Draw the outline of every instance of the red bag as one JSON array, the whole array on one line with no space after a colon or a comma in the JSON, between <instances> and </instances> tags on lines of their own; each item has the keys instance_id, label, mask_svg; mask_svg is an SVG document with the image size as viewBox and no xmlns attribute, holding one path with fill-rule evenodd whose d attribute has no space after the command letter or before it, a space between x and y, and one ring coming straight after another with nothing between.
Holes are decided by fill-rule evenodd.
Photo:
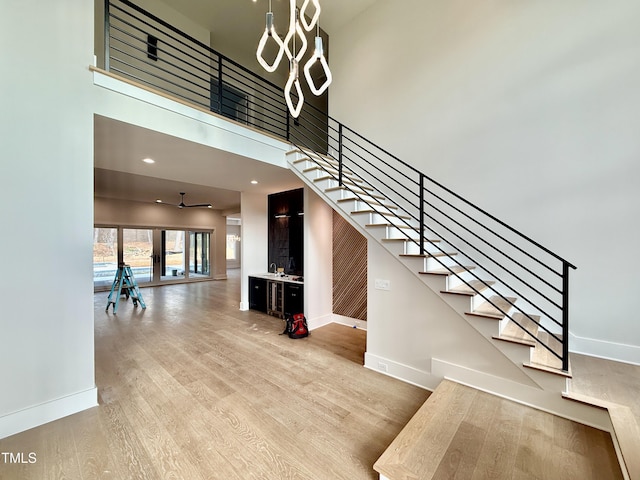
<instances>
[{"instance_id":1,"label":"red bag","mask_svg":"<svg viewBox=\"0 0 640 480\"><path fill-rule=\"evenodd\" d=\"M289 337L295 339L307 337L309 333L307 322L305 317L303 313L300 313L289 316L286 320L287 324L284 333L288 334Z\"/></svg>"}]
</instances>

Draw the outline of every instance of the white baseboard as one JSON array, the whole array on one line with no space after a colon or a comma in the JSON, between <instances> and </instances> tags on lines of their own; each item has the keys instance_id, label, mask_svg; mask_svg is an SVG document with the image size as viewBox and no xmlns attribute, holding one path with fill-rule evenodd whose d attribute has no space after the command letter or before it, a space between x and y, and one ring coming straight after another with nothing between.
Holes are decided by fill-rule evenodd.
<instances>
[{"instance_id":1,"label":"white baseboard","mask_svg":"<svg viewBox=\"0 0 640 480\"><path fill-rule=\"evenodd\" d=\"M97 396L97 388L95 387L88 390L74 394L31 407L0 417L0 439L13 435L96 406L98 405Z\"/></svg>"},{"instance_id":2,"label":"white baseboard","mask_svg":"<svg viewBox=\"0 0 640 480\"><path fill-rule=\"evenodd\" d=\"M242 311L248 311L249 309L249 303L247 302L240 302L239 306L239 310Z\"/></svg>"},{"instance_id":3,"label":"white baseboard","mask_svg":"<svg viewBox=\"0 0 640 480\"><path fill-rule=\"evenodd\" d=\"M308 327L310 331L321 327L329 324L333 322L332 314L328 314L322 316L316 317L312 319L311 318L307 318Z\"/></svg>"},{"instance_id":4,"label":"white baseboard","mask_svg":"<svg viewBox=\"0 0 640 480\"><path fill-rule=\"evenodd\" d=\"M429 372L420 370L385 358L365 351L365 368L387 375L402 381L425 389L431 391L435 389L442 379L432 376Z\"/></svg>"},{"instance_id":5,"label":"white baseboard","mask_svg":"<svg viewBox=\"0 0 640 480\"><path fill-rule=\"evenodd\" d=\"M616 343L601 340L582 337L570 333L570 352L577 353L600 358L637 365L640 365L640 346Z\"/></svg>"},{"instance_id":6,"label":"white baseboard","mask_svg":"<svg viewBox=\"0 0 640 480\"><path fill-rule=\"evenodd\" d=\"M357 328L363 330L367 331L367 322L362 320L344 316L336 314L332 314L333 319L333 323L344 325Z\"/></svg>"}]
</instances>

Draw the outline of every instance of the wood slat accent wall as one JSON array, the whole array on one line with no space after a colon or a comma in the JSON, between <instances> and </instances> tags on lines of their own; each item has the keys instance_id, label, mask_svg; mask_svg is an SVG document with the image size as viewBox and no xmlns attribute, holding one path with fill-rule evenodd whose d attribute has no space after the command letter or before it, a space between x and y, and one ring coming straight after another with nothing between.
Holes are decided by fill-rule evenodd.
<instances>
[{"instance_id":1,"label":"wood slat accent wall","mask_svg":"<svg viewBox=\"0 0 640 480\"><path fill-rule=\"evenodd\" d=\"M367 240L344 219L341 215L334 211L333 216L333 313L361 320L367 320Z\"/></svg>"}]
</instances>

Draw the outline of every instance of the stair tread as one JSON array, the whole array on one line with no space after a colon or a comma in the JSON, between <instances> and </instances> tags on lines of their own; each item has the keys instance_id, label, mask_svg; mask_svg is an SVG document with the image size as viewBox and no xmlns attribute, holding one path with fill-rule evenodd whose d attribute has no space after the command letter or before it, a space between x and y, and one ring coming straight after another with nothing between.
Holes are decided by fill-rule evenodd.
<instances>
[{"instance_id":1,"label":"stair tread","mask_svg":"<svg viewBox=\"0 0 640 480\"><path fill-rule=\"evenodd\" d=\"M473 280L467 283L454 288L447 290L442 291L441 293L448 293L453 294L473 296L477 294L477 292L481 292L485 290L496 283L495 281L489 281Z\"/></svg>"},{"instance_id":2,"label":"stair tread","mask_svg":"<svg viewBox=\"0 0 640 480\"><path fill-rule=\"evenodd\" d=\"M379 212L378 212L372 209L364 209L366 210L361 210L351 211L350 213L351 215L366 214L378 214L383 216L387 215L393 218L396 218L405 220L409 220L412 218L406 215L391 214L387 214Z\"/></svg>"},{"instance_id":3,"label":"stair tread","mask_svg":"<svg viewBox=\"0 0 640 480\"><path fill-rule=\"evenodd\" d=\"M353 181L349 179L343 179L343 185L338 185L333 187L329 187L324 191L333 191L343 189L350 189L346 187L345 188L345 184L358 189L365 191L374 192L374 189L366 185L362 185ZM333 180L337 182L338 179L330 175L325 176L312 179L315 182L319 182L327 180Z\"/></svg>"},{"instance_id":4,"label":"stair tread","mask_svg":"<svg viewBox=\"0 0 640 480\"><path fill-rule=\"evenodd\" d=\"M486 314L498 316L504 316L503 312L508 312L512 308L511 304L518 300L514 297L503 297L496 295L489 297L489 300L493 303L490 303L487 301L483 303L474 309L472 313L481 314Z\"/></svg>"},{"instance_id":5,"label":"stair tread","mask_svg":"<svg viewBox=\"0 0 640 480\"><path fill-rule=\"evenodd\" d=\"M421 274L444 275L448 276L454 274L462 273L466 271L470 271L476 268L475 266L459 266L455 265L457 266L452 266L447 269L445 268L419 272Z\"/></svg>"},{"instance_id":6,"label":"stair tread","mask_svg":"<svg viewBox=\"0 0 640 480\"><path fill-rule=\"evenodd\" d=\"M417 239L399 238L384 238L383 237L382 242L402 242L413 241L417 243L418 241ZM427 239L429 240L425 240L425 244L428 243L437 243L441 241L442 240L436 239ZM429 272L424 272L427 273L431 273Z\"/></svg>"},{"instance_id":7,"label":"stair tread","mask_svg":"<svg viewBox=\"0 0 640 480\"><path fill-rule=\"evenodd\" d=\"M542 346L536 346L536 348L532 351L530 364L533 366L541 366L556 370L562 371L562 361ZM554 338L547 332L543 330L538 331L536 336L540 342L545 344L552 348L556 353L561 354L562 352L562 343ZM561 339L562 335L555 335Z\"/></svg>"},{"instance_id":8,"label":"stair tread","mask_svg":"<svg viewBox=\"0 0 640 480\"><path fill-rule=\"evenodd\" d=\"M513 320L509 320L503 329L501 333L493 338L531 346L536 346L536 342L535 338L538 331L538 324L535 322L540 320L540 317L535 315L528 315L537 321L531 319L519 312L512 315L513 319L517 321L526 331L519 327ZM527 334L527 330L531 335Z\"/></svg>"},{"instance_id":9,"label":"stair tread","mask_svg":"<svg viewBox=\"0 0 640 480\"><path fill-rule=\"evenodd\" d=\"M323 190L326 192L331 192L345 190L343 191L348 191L352 193L361 195L365 196L379 200L385 200L385 197L379 195L374 193L373 189L368 189L370 188L365 189L358 186L344 187L346 186L335 186L333 187L329 187Z\"/></svg>"},{"instance_id":10,"label":"stair tread","mask_svg":"<svg viewBox=\"0 0 640 480\"><path fill-rule=\"evenodd\" d=\"M374 201L370 201L372 202L367 202L367 203L375 205L386 208L392 210L397 210L397 208L399 208L394 205L389 205ZM348 198L346 199L338 199L337 202L340 203L351 201L358 200L357 198Z\"/></svg>"},{"instance_id":11,"label":"stair tread","mask_svg":"<svg viewBox=\"0 0 640 480\"><path fill-rule=\"evenodd\" d=\"M640 428L633 412L628 406L618 404L610 401L571 391L562 393L563 398L607 410L609 414L613 428L614 433L618 441L624 464L631 479L640 479L640 457L637 452L640 452Z\"/></svg>"},{"instance_id":12,"label":"stair tread","mask_svg":"<svg viewBox=\"0 0 640 480\"><path fill-rule=\"evenodd\" d=\"M371 223L364 225L367 227L394 227L400 229L408 229L417 231L414 227L407 225L402 224L382 223Z\"/></svg>"},{"instance_id":13,"label":"stair tread","mask_svg":"<svg viewBox=\"0 0 640 480\"><path fill-rule=\"evenodd\" d=\"M302 160L298 160L294 162L311 161L315 163L312 167L308 167L302 170L303 173L307 173L312 172L317 170L325 173L329 173L339 175L339 168L336 168L336 166L325 161L326 165L322 165L313 160L304 159ZM363 180L356 178L350 178L350 175L354 175L354 172L348 169L343 167L343 176L349 176L349 180L357 182L363 182Z\"/></svg>"},{"instance_id":14,"label":"stair tread","mask_svg":"<svg viewBox=\"0 0 640 480\"><path fill-rule=\"evenodd\" d=\"M400 254L400 257L413 258L420 258L425 259L423 258L437 257L450 256L454 256L458 254L458 252L428 252L424 254Z\"/></svg>"}]
</instances>

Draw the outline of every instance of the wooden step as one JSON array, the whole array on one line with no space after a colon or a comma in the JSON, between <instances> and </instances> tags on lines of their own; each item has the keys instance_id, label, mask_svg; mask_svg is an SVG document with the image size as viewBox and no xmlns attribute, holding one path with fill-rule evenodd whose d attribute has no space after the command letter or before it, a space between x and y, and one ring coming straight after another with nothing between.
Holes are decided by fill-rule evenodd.
<instances>
[{"instance_id":1,"label":"wooden step","mask_svg":"<svg viewBox=\"0 0 640 480\"><path fill-rule=\"evenodd\" d=\"M331 157L313 152L303 150L299 148L294 149L289 151L285 154L287 155L297 153L299 153L305 156L304 158L294 160L293 163L296 163L304 161L313 160L318 160L330 163L337 164L338 162L337 160Z\"/></svg>"},{"instance_id":2,"label":"wooden step","mask_svg":"<svg viewBox=\"0 0 640 480\"><path fill-rule=\"evenodd\" d=\"M427 252L424 254L401 254L398 256L405 258L419 258L423 259L427 258L444 257L450 257L454 256L458 254L457 252Z\"/></svg>"},{"instance_id":3,"label":"wooden step","mask_svg":"<svg viewBox=\"0 0 640 480\"><path fill-rule=\"evenodd\" d=\"M344 185L347 185L353 188L358 190L370 192L374 192L374 189L366 185L357 184L352 181L348 179L343 179L343 186L338 185L333 187L329 187L324 191L329 192L338 190L349 189ZM312 180L315 182L319 182L327 180L333 180L337 182L338 179L329 175L321 177L315 178ZM383 196L378 198L384 198Z\"/></svg>"},{"instance_id":4,"label":"wooden step","mask_svg":"<svg viewBox=\"0 0 640 480\"><path fill-rule=\"evenodd\" d=\"M365 227L371 228L382 227L391 227L399 229L407 229L416 231L415 227L414 227L407 225L400 224L384 223L377 223L373 224L369 223L371 224L365 224Z\"/></svg>"},{"instance_id":5,"label":"wooden step","mask_svg":"<svg viewBox=\"0 0 640 480\"><path fill-rule=\"evenodd\" d=\"M417 243L418 243L418 239L400 238L383 238L381 241L384 243L391 243L413 241ZM437 243L441 241L442 240L436 239L429 239L424 241L426 246L430 243ZM422 273L431 273L429 272L419 272Z\"/></svg>"},{"instance_id":6,"label":"wooden step","mask_svg":"<svg viewBox=\"0 0 640 480\"><path fill-rule=\"evenodd\" d=\"M302 170L303 173L309 173L315 171L319 171L333 175L338 178L339 174L339 169L332 164L323 165L317 164L311 167L308 167ZM362 183L363 180L356 178L351 178L351 175L355 175L353 171L350 170L343 167L343 177L349 177L348 179L355 182ZM304 161L314 161L312 160L302 159L304 160L297 160L293 163Z\"/></svg>"},{"instance_id":7,"label":"wooden step","mask_svg":"<svg viewBox=\"0 0 640 480\"><path fill-rule=\"evenodd\" d=\"M630 480L640 480L640 428L634 415L629 407L605 400L574 392L565 392L561 395L566 399L582 403L607 410L608 411L616 439L619 447L623 465L626 469Z\"/></svg>"},{"instance_id":8,"label":"wooden step","mask_svg":"<svg viewBox=\"0 0 640 480\"><path fill-rule=\"evenodd\" d=\"M531 478L548 479L565 478L557 472L589 472L593 478L620 478L610 474L613 466L608 457L606 462L590 458L603 453L600 449L611 442L602 432L533 408L448 380L443 380L409 422L374 464L374 470L389 480L412 480L490 478ZM585 445L594 448L593 452L585 453Z\"/></svg>"},{"instance_id":9,"label":"wooden step","mask_svg":"<svg viewBox=\"0 0 640 480\"><path fill-rule=\"evenodd\" d=\"M394 218L396 218L404 220L411 220L411 217L406 215L402 215L385 213L378 212L372 209L362 209L364 210L359 210L350 212L351 215L368 214L373 214L388 215Z\"/></svg>"},{"instance_id":10,"label":"wooden step","mask_svg":"<svg viewBox=\"0 0 640 480\"><path fill-rule=\"evenodd\" d=\"M397 206L393 205L384 204L380 202L374 201L367 201L366 204L382 207L391 210L397 210L398 208ZM345 199L338 199L337 201L338 203L342 203L350 201L356 201L359 199L355 198L347 198Z\"/></svg>"},{"instance_id":11,"label":"wooden step","mask_svg":"<svg viewBox=\"0 0 640 480\"><path fill-rule=\"evenodd\" d=\"M524 365L527 367L545 371L569 377L571 376L570 371L565 373L562 369L562 361L554 355L547 349L540 345L537 345L532 351L530 363ZM555 335L561 340L557 340L544 330L539 330L536 336L540 342L551 347L556 353L561 354L562 352L562 335Z\"/></svg>"},{"instance_id":12,"label":"wooden step","mask_svg":"<svg viewBox=\"0 0 640 480\"><path fill-rule=\"evenodd\" d=\"M512 315L513 321L509 320L499 335L492 337L495 339L535 347L537 343L535 339L538 332L539 326L540 316L534 315L527 316L519 312ZM519 327L513 320L523 327L526 331Z\"/></svg>"},{"instance_id":13,"label":"wooden step","mask_svg":"<svg viewBox=\"0 0 640 480\"><path fill-rule=\"evenodd\" d=\"M444 268L440 269L435 269L427 271L422 271L418 274L429 275L433 275L448 276L461 273L467 272L472 270L476 268L475 266L452 266L448 269Z\"/></svg>"},{"instance_id":14,"label":"wooden step","mask_svg":"<svg viewBox=\"0 0 640 480\"><path fill-rule=\"evenodd\" d=\"M501 320L505 315L500 310L507 312L512 308L511 304L518 300L514 297L503 297L495 295L488 299L493 303L485 302L471 312L464 312L468 315L477 316Z\"/></svg>"},{"instance_id":15,"label":"wooden step","mask_svg":"<svg viewBox=\"0 0 640 480\"><path fill-rule=\"evenodd\" d=\"M441 291L441 293L446 293L450 294L470 296L474 296L478 294L477 292L481 293L496 283L495 281L472 280L466 284L461 285L452 289L446 290Z\"/></svg>"}]
</instances>

